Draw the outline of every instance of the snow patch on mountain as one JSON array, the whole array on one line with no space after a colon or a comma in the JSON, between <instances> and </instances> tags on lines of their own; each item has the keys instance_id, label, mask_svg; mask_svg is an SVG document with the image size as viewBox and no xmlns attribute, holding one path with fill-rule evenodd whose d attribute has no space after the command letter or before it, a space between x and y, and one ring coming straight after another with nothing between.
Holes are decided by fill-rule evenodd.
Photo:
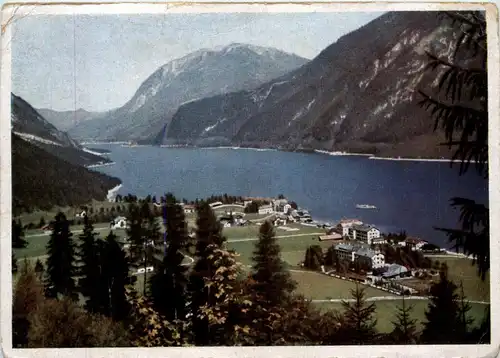
<instances>
[{"instance_id":1,"label":"snow patch on mountain","mask_svg":"<svg viewBox=\"0 0 500 358\"><path fill-rule=\"evenodd\" d=\"M23 139L30 142L36 142L58 146L62 146L62 144L57 142L46 139L32 134L25 133L14 131L13 132L13 133L19 136Z\"/></svg>"},{"instance_id":2,"label":"snow patch on mountain","mask_svg":"<svg viewBox=\"0 0 500 358\"><path fill-rule=\"evenodd\" d=\"M311 108L316 101L316 99L312 99L306 106L306 107L300 109L292 118L288 123L288 127L289 126L300 117L307 113Z\"/></svg>"},{"instance_id":3,"label":"snow patch on mountain","mask_svg":"<svg viewBox=\"0 0 500 358\"><path fill-rule=\"evenodd\" d=\"M227 121L227 118L223 117L225 118L219 119L218 119L216 123L210 126L206 127L203 131L203 133L207 133L211 131L217 127L219 125Z\"/></svg>"}]
</instances>

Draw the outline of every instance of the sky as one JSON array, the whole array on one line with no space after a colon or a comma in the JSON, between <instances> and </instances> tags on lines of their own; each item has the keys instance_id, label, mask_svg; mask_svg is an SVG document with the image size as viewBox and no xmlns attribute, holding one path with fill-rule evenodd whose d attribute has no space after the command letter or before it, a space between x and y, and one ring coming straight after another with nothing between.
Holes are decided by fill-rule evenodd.
<instances>
[{"instance_id":1,"label":"sky","mask_svg":"<svg viewBox=\"0 0 500 358\"><path fill-rule=\"evenodd\" d=\"M18 19L13 23L12 38L12 92L22 97L36 108L47 108L61 111L82 108L89 111L103 111L122 106L130 99L139 87L156 69L172 60L200 49L226 45L236 42L276 48L311 59L341 36L362 26L382 14L373 12L361 13L222 13L192 14L97 15L35 15Z\"/></svg>"}]
</instances>

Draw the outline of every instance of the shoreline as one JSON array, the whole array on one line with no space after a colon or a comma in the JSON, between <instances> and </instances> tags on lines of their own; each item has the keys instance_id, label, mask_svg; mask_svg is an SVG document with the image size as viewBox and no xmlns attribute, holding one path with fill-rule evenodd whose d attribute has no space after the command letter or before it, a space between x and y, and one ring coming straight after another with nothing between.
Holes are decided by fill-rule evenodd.
<instances>
[{"instance_id":1,"label":"shoreline","mask_svg":"<svg viewBox=\"0 0 500 358\"><path fill-rule=\"evenodd\" d=\"M108 162L110 163L94 164L85 166L85 168L90 169L100 167L108 166L116 164L115 162Z\"/></svg>"},{"instance_id":2,"label":"shoreline","mask_svg":"<svg viewBox=\"0 0 500 358\"><path fill-rule=\"evenodd\" d=\"M221 149L242 150L264 151L279 151L278 149L270 148L257 148L247 147L227 146L205 147L201 146L201 147L197 146L181 145L160 145L161 148L169 148L173 149L177 148L196 149L205 149L212 150Z\"/></svg>"},{"instance_id":3,"label":"shoreline","mask_svg":"<svg viewBox=\"0 0 500 358\"><path fill-rule=\"evenodd\" d=\"M374 155L373 154L361 153L353 153L341 151L333 151L320 150L314 149L314 153L322 154L332 156L366 156L370 157Z\"/></svg>"},{"instance_id":4,"label":"shoreline","mask_svg":"<svg viewBox=\"0 0 500 358\"><path fill-rule=\"evenodd\" d=\"M108 191L106 199L111 202L114 201L120 188L124 185L120 184L114 187L109 190Z\"/></svg>"},{"instance_id":5,"label":"shoreline","mask_svg":"<svg viewBox=\"0 0 500 358\"><path fill-rule=\"evenodd\" d=\"M98 153L100 152L93 151L85 147L82 147L82 150L87 153L92 154L96 156L103 157L101 158L106 158L105 155L105 153ZM108 153L106 153L106 154L110 154Z\"/></svg>"},{"instance_id":6,"label":"shoreline","mask_svg":"<svg viewBox=\"0 0 500 358\"><path fill-rule=\"evenodd\" d=\"M105 144L103 145L112 144L126 144L130 142L122 141L111 141L107 142L91 141L83 141L79 143L82 145L100 145Z\"/></svg>"}]
</instances>

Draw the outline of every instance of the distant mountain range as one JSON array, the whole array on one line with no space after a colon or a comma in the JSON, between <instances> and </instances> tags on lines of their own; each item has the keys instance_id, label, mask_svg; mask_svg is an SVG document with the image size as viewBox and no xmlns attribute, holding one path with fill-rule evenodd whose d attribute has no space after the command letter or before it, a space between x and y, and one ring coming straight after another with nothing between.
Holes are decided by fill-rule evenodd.
<instances>
[{"instance_id":1,"label":"distant mountain range","mask_svg":"<svg viewBox=\"0 0 500 358\"><path fill-rule=\"evenodd\" d=\"M453 49L452 41L456 36L437 12L393 12L385 14L357 30L342 37L307 64L297 69L253 89L236 92L205 98L182 105L175 114L167 128L159 133L155 144L226 145L293 149L316 149L374 153L379 155L396 156L449 157L449 150L438 145L444 138L440 132L434 132L434 123L429 114L417 105L415 90L436 85L435 76L430 76L425 69L428 59L424 51L430 51L446 59Z\"/></svg>"},{"instance_id":2,"label":"distant mountain range","mask_svg":"<svg viewBox=\"0 0 500 358\"><path fill-rule=\"evenodd\" d=\"M75 139L110 140L140 140L156 136L161 129L168 125L170 119L182 104L202 98L230 92L253 88L299 67L307 63L306 59L271 48L235 43L221 48L200 50L170 62L156 70L150 77L143 82L133 97L122 107L96 116L87 120L81 120L67 130Z\"/></svg>"},{"instance_id":3,"label":"distant mountain range","mask_svg":"<svg viewBox=\"0 0 500 358\"><path fill-rule=\"evenodd\" d=\"M103 113L99 112L89 112L83 109L79 109L75 111L57 111L45 108L37 109L38 113L42 116L49 122L59 129L63 131L67 131L73 127L81 123L103 115Z\"/></svg>"},{"instance_id":4,"label":"distant mountain range","mask_svg":"<svg viewBox=\"0 0 500 358\"><path fill-rule=\"evenodd\" d=\"M87 203L93 199L105 200L108 190L120 184L120 180L100 173L88 170L83 166L111 162L107 158L90 153L66 133L59 130L49 122L27 102L12 93L11 98L12 162L13 210L15 214L36 209L48 209L55 206L77 205Z\"/></svg>"},{"instance_id":5,"label":"distant mountain range","mask_svg":"<svg viewBox=\"0 0 500 358\"><path fill-rule=\"evenodd\" d=\"M325 49L311 61L274 49L242 44L235 44L211 50L200 50L162 66L151 75L123 107L104 113L91 113L81 110L76 113L62 114L41 110L52 123L61 123L65 115L72 125L65 126L72 137L83 140L110 141L137 141L144 144L168 145L270 147L288 150L321 150L371 153L382 156L427 157L450 157L451 151L440 144L445 138L440 131L434 131L434 123L429 114L418 106L417 89L431 89L436 86L436 76L425 70L428 60L426 50L444 58L450 57L457 34L443 19L440 12L389 12L341 38Z\"/></svg>"}]
</instances>

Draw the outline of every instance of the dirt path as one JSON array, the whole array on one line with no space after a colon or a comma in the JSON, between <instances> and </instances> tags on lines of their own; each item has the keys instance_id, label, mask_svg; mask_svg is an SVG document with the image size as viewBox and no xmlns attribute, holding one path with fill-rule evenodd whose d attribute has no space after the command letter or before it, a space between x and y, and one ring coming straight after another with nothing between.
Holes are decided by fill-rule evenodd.
<instances>
[{"instance_id":1,"label":"dirt path","mask_svg":"<svg viewBox=\"0 0 500 358\"><path fill-rule=\"evenodd\" d=\"M373 302L380 301L389 301L402 300L402 296L377 296L373 297L366 298L366 301L370 302L375 301ZM348 299L336 298L334 299L319 299L311 300L311 302L316 303L339 303L344 301L349 302L354 302L354 299ZM430 297L422 296L405 296L405 300L428 300ZM484 304L489 306L490 302L483 301L467 300L463 301L474 304Z\"/></svg>"},{"instance_id":2,"label":"dirt path","mask_svg":"<svg viewBox=\"0 0 500 358\"><path fill-rule=\"evenodd\" d=\"M23 236L26 238L37 237L50 236L50 232L46 232L46 233L35 234L27 235ZM109 227L98 227L93 229L95 230L93 231L100 231L107 230L111 230L111 228ZM78 230L73 230L70 232L74 234L81 233L84 231L82 229Z\"/></svg>"},{"instance_id":3,"label":"dirt path","mask_svg":"<svg viewBox=\"0 0 500 358\"><path fill-rule=\"evenodd\" d=\"M322 235L325 233L323 232L310 232L312 233L296 234L290 235L286 235L274 236L278 239L285 238L291 238L296 237L307 236ZM258 241L258 238L254 237L256 238L246 238L229 240L227 241L228 243L237 242L256 241Z\"/></svg>"}]
</instances>

